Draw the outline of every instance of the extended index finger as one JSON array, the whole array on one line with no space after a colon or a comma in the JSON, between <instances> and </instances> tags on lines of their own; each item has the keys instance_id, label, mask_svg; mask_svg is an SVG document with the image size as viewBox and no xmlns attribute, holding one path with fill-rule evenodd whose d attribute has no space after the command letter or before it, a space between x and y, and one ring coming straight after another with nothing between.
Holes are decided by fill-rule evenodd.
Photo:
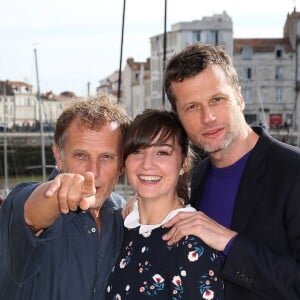
<instances>
[{"instance_id":1,"label":"extended index finger","mask_svg":"<svg viewBox=\"0 0 300 300\"><path fill-rule=\"evenodd\" d=\"M86 172L84 175L84 182L82 188L82 196L91 196L95 194L96 192L94 178L94 174L91 172Z\"/></svg>"}]
</instances>

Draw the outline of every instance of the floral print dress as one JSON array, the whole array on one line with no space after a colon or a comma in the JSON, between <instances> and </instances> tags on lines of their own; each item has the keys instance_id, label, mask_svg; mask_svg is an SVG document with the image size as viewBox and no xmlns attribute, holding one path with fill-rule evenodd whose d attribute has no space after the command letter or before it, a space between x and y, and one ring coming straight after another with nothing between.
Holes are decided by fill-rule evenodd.
<instances>
[{"instance_id":1,"label":"floral print dress","mask_svg":"<svg viewBox=\"0 0 300 300\"><path fill-rule=\"evenodd\" d=\"M178 299L195 300L193 299L219 300L223 300L223 283L219 276L222 265L222 260L220 254L206 245L198 238L194 236L188 236L183 239L174 246L168 246L166 242L162 240L162 236L170 229L159 227L142 234L139 233L139 227L132 229L125 229L125 233L122 248L118 259L110 277L106 290L106 299L112 299L116 300L127 299L135 300L142 299L170 299L174 300Z\"/></svg>"}]
</instances>

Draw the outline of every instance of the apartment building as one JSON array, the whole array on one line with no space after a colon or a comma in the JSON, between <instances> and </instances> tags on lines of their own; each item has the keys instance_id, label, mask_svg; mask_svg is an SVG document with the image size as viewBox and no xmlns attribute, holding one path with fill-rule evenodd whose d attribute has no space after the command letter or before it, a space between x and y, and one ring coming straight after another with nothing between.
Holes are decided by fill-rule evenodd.
<instances>
[{"instance_id":1,"label":"apartment building","mask_svg":"<svg viewBox=\"0 0 300 300\"><path fill-rule=\"evenodd\" d=\"M99 85L96 89L96 92L99 93L109 93L115 96L116 97L118 97L118 93L120 93L121 98L122 96L122 91L123 87L122 86L122 82L120 82L120 87L119 84L119 71L114 71L113 73L99 81ZM120 92L119 90L120 88Z\"/></svg>"},{"instance_id":2,"label":"apartment building","mask_svg":"<svg viewBox=\"0 0 300 300\"><path fill-rule=\"evenodd\" d=\"M125 106L129 114L133 117L140 113L145 109L151 107L151 85L150 77L151 79L150 68L150 61L149 57L145 62L138 62L131 58L127 58L125 66L121 74L121 84L119 87L119 73L117 70L107 77L99 81L99 85L96 89L96 92L99 93L103 92L110 93L117 97L118 97L118 88L120 88L120 100Z\"/></svg>"},{"instance_id":3,"label":"apartment building","mask_svg":"<svg viewBox=\"0 0 300 300\"><path fill-rule=\"evenodd\" d=\"M137 62L132 58L128 58L122 73L123 81L123 92L122 101L126 106L128 111L131 116L135 116L140 113L145 109L151 107L150 79L150 58L145 62Z\"/></svg>"},{"instance_id":4,"label":"apartment building","mask_svg":"<svg viewBox=\"0 0 300 300\"><path fill-rule=\"evenodd\" d=\"M42 94L37 99L37 93L33 86L27 83L19 81L0 81L0 130L2 130L5 125L9 131L16 131L25 132L38 131L40 127L41 119L45 130L53 130L57 119L66 103L76 96L72 93L68 92L61 93L60 95L55 95L51 92Z\"/></svg>"},{"instance_id":5,"label":"apartment building","mask_svg":"<svg viewBox=\"0 0 300 300\"><path fill-rule=\"evenodd\" d=\"M271 134L277 138L290 143L299 145L299 124L300 120L299 101L299 55L300 13L295 10L288 14L283 29L283 38L239 39L234 39L234 63L238 71L242 88L243 95L246 102L245 116L247 121L251 124L256 123L261 124L267 128Z\"/></svg>"},{"instance_id":6,"label":"apartment building","mask_svg":"<svg viewBox=\"0 0 300 300\"><path fill-rule=\"evenodd\" d=\"M0 114L2 117L2 122L5 123L8 128L17 127L23 127L25 128L34 126L35 121L38 119L38 111L36 95L35 91L33 90L33 86L24 82L16 81L0 81Z\"/></svg>"},{"instance_id":7,"label":"apartment building","mask_svg":"<svg viewBox=\"0 0 300 300\"><path fill-rule=\"evenodd\" d=\"M164 53L164 33L150 38L151 49L150 50L150 57L144 62L137 62L132 58L128 58L122 72L121 85L121 94L120 101L125 104L129 112L133 117L147 108L170 109L169 101L163 101L163 75L164 57L167 59L177 51L181 50L185 46L192 43L197 42L216 44L222 45L231 56L233 53L233 29L232 20L225 11L221 14L217 14L190 22L180 22L171 26L171 30L166 35L166 53ZM118 70L100 81L96 92L108 92L117 95L114 83L118 81L119 75Z\"/></svg>"},{"instance_id":8,"label":"apartment building","mask_svg":"<svg viewBox=\"0 0 300 300\"><path fill-rule=\"evenodd\" d=\"M300 114L299 96L300 86L300 54L299 50L300 32L300 13L295 10L288 14L283 29L283 36L276 38L233 38L233 24L229 15L225 12L204 17L200 20L196 20L189 22L180 22L171 26L171 30L165 34L160 34L150 38L150 58L144 63L135 63L133 58L128 59L122 74L122 86L123 96L120 100L128 106L130 112L134 116L144 108L149 107L170 109L170 105L163 95L163 73L165 61L172 55L187 45L197 42L207 43L222 46L228 54L232 56L234 64L237 70L246 104L245 117L249 124L259 124L268 129L270 133L277 138L290 143L299 145ZM146 70L147 78L140 75ZM164 49L164 42L166 38L166 48ZM147 93L149 86L150 98ZM149 64L150 70L145 68ZM148 88L142 87L147 84ZM140 67L144 65L144 70Z\"/></svg>"},{"instance_id":9,"label":"apartment building","mask_svg":"<svg viewBox=\"0 0 300 300\"><path fill-rule=\"evenodd\" d=\"M232 20L228 14L225 11L221 14L215 14L212 16L208 16L204 17L200 20L196 20L189 22L180 22L171 26L171 30L166 35L166 48L164 51L164 41L165 37L164 34L157 35L150 38L151 50L151 54L150 58L151 62L151 97L152 107L163 107L167 109L171 109L168 101L163 101L162 90L164 63L165 65L164 56L166 60L175 53L179 51L187 45L197 42L207 43L217 45L222 45L227 52L231 55L233 54L233 25Z\"/></svg>"},{"instance_id":10,"label":"apartment building","mask_svg":"<svg viewBox=\"0 0 300 300\"><path fill-rule=\"evenodd\" d=\"M132 58L128 58L122 71L121 82L119 82L119 71L114 72L99 82L96 92L106 92L114 94L127 107L128 111L133 117L147 108L171 108L163 93L163 76L164 64L169 57L187 45L196 42L208 43L222 46L233 58L234 64L238 72L242 89L242 93L246 101L245 118L249 124L260 124L267 128L272 135L290 143L299 145L300 115L299 95L300 87L300 54L299 50L300 34L300 13L295 10L288 14L283 29L283 37L273 38L233 38L233 22L229 15L225 12L189 22L180 22L172 25L171 30L166 33L150 37L150 57L144 62L137 62ZM13 128L22 131L26 131L39 127L40 113L40 103L43 123L50 127L54 125L65 103L75 96L68 93L57 96L50 92L40 96L39 101L33 86L23 81L0 81L0 131L4 124L9 128Z\"/></svg>"}]
</instances>

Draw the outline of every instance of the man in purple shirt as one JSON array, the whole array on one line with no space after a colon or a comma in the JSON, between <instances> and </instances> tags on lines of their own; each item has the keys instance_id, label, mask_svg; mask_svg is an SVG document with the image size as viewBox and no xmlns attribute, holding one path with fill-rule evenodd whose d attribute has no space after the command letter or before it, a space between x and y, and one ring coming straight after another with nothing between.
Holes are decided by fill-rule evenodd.
<instances>
[{"instance_id":1,"label":"man in purple shirt","mask_svg":"<svg viewBox=\"0 0 300 300\"><path fill-rule=\"evenodd\" d=\"M300 149L279 142L268 135L261 127L252 128L246 123L243 113L245 105L236 71L229 56L219 47L197 43L187 47L172 57L167 64L164 81L165 90L173 109L177 114L192 143L204 151L208 157L200 161L193 174L191 188L191 202L199 211L195 213L181 213L164 226L173 228L163 237L171 245L186 235L196 235L213 248L224 253L224 266L221 274L225 283L225 300L284 299L300 299L300 179Z\"/></svg>"}]
</instances>

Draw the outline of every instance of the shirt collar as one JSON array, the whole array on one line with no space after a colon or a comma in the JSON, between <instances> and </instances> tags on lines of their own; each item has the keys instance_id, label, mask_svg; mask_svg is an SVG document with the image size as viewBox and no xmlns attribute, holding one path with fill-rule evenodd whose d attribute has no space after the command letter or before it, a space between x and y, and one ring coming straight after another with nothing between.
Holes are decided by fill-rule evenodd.
<instances>
[{"instance_id":1,"label":"shirt collar","mask_svg":"<svg viewBox=\"0 0 300 300\"><path fill-rule=\"evenodd\" d=\"M192 212L197 211L190 205L186 205L186 207L177 209L171 211L161 223L157 224L153 224L149 225L141 224L139 222L140 217L139 216L138 202L137 200L134 204L133 210L131 212L125 219L124 222L124 226L129 229L135 228L139 227L139 233L142 234L147 233L145 232L150 232L154 229L160 227L171 219L177 214L180 212Z\"/></svg>"}]
</instances>

